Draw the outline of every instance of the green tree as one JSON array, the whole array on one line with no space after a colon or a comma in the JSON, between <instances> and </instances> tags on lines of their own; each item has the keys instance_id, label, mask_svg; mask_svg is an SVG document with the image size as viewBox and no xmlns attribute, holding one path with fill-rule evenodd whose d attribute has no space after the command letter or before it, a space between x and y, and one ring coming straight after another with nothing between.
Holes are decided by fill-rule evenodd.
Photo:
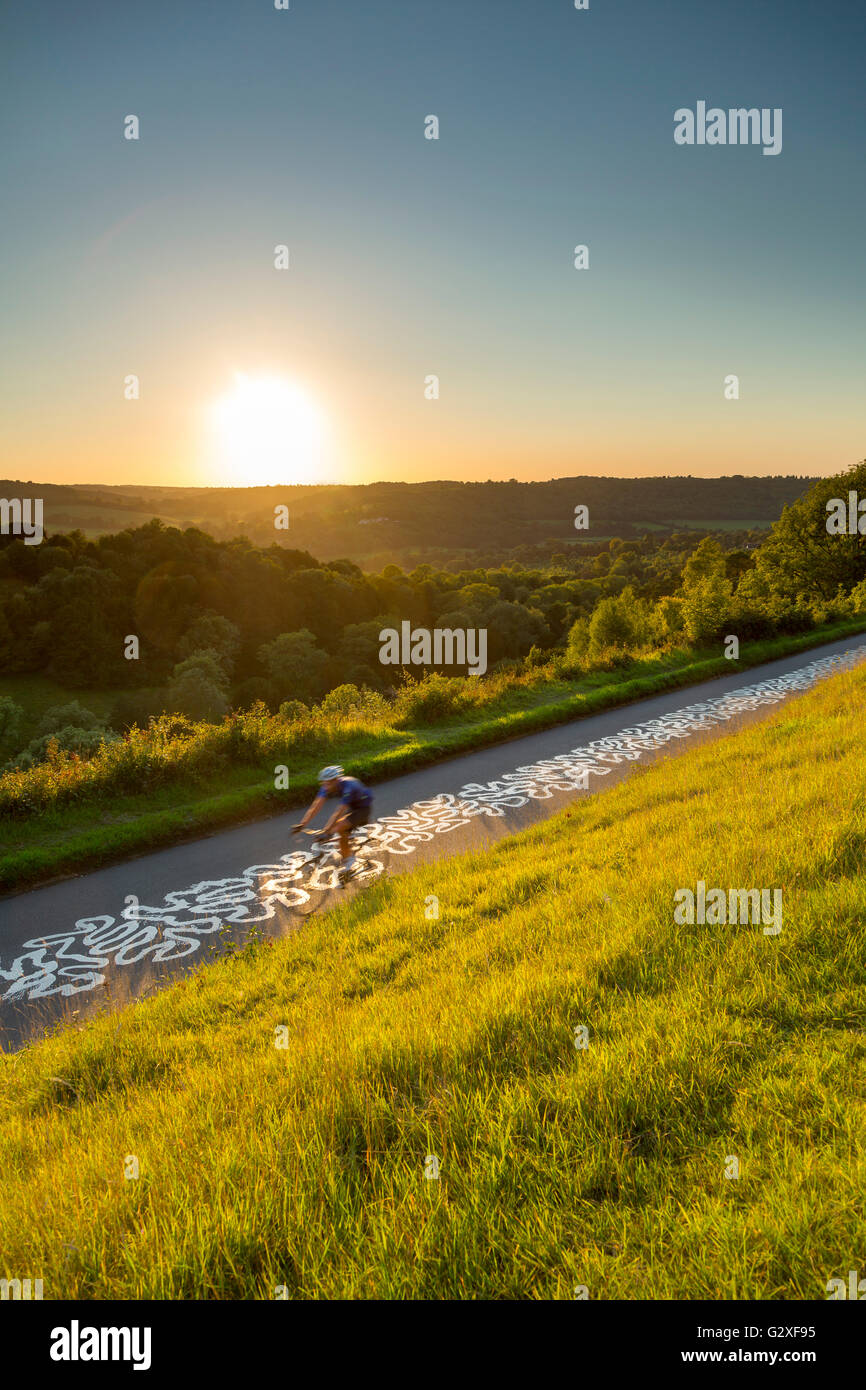
<instances>
[{"instance_id":1,"label":"green tree","mask_svg":"<svg viewBox=\"0 0 866 1390\"><path fill-rule=\"evenodd\" d=\"M682 611L686 633L690 641L698 643L712 641L723 635L723 630L731 621L733 610L733 587L730 580L717 573L712 573L705 578L693 582L683 596Z\"/></svg>"},{"instance_id":2,"label":"green tree","mask_svg":"<svg viewBox=\"0 0 866 1390\"><path fill-rule=\"evenodd\" d=\"M234 661L240 646L240 630L235 624L219 614L211 611L200 615L180 640L177 646L177 655L182 660L201 650L208 649L215 652L225 673L230 676L234 666Z\"/></svg>"},{"instance_id":3,"label":"green tree","mask_svg":"<svg viewBox=\"0 0 866 1390\"><path fill-rule=\"evenodd\" d=\"M218 722L228 711L227 688L227 677L222 667L218 653L210 649L204 649L192 653L190 657L174 666L167 692L168 711L185 715L190 719Z\"/></svg>"},{"instance_id":4,"label":"green tree","mask_svg":"<svg viewBox=\"0 0 866 1390\"><path fill-rule=\"evenodd\" d=\"M648 634L648 618L645 604L635 596L631 587L626 587L621 594L602 599L593 611L589 626L589 655L595 656L608 649L627 650L643 644Z\"/></svg>"},{"instance_id":5,"label":"green tree","mask_svg":"<svg viewBox=\"0 0 866 1390\"><path fill-rule=\"evenodd\" d=\"M76 700L63 705L52 706L45 711L40 721L37 731L38 735L49 735L69 726L80 729L88 729L105 728L104 721L89 709L83 706Z\"/></svg>"},{"instance_id":6,"label":"green tree","mask_svg":"<svg viewBox=\"0 0 866 1390\"><path fill-rule=\"evenodd\" d=\"M13 767L27 769L41 762L52 759L56 752L69 752L86 759L96 753L103 744L117 742L118 735L102 727L82 728L69 725L43 735L31 741L12 763Z\"/></svg>"},{"instance_id":7,"label":"green tree","mask_svg":"<svg viewBox=\"0 0 866 1390\"><path fill-rule=\"evenodd\" d=\"M569 660L578 661L588 653L590 638L590 619L585 616L579 616L569 630L567 641L567 653Z\"/></svg>"},{"instance_id":8,"label":"green tree","mask_svg":"<svg viewBox=\"0 0 866 1390\"><path fill-rule=\"evenodd\" d=\"M310 703L324 692L324 674L328 659L326 654L317 648L313 633L306 628L295 632L281 633L274 641L261 645L258 656L281 700L292 699Z\"/></svg>"},{"instance_id":9,"label":"green tree","mask_svg":"<svg viewBox=\"0 0 866 1390\"><path fill-rule=\"evenodd\" d=\"M651 625L654 636L662 643L681 636L684 630L685 622L683 612L683 599L672 595L666 595L661 598L652 610Z\"/></svg>"},{"instance_id":10,"label":"green tree","mask_svg":"<svg viewBox=\"0 0 866 1390\"><path fill-rule=\"evenodd\" d=\"M865 460L854 468L815 482L805 495L784 509L756 556L756 570L770 592L787 602L807 601L814 598L832 600L839 590L846 595L866 577L866 534L831 534L827 529L829 515L826 504L840 498L847 505L849 491L855 492L860 501L866 499L866 464ZM866 533L866 515L861 514L860 523Z\"/></svg>"},{"instance_id":11,"label":"green tree","mask_svg":"<svg viewBox=\"0 0 866 1390\"><path fill-rule=\"evenodd\" d=\"M488 662L494 662L503 659L523 656L535 645L544 645L550 643L550 632L542 614L535 607L527 607L510 601L500 600L492 605L486 613L483 624L488 630Z\"/></svg>"},{"instance_id":12,"label":"green tree","mask_svg":"<svg viewBox=\"0 0 866 1390\"><path fill-rule=\"evenodd\" d=\"M8 696L2 695L0 699L0 759L7 759L18 749L24 713L23 709Z\"/></svg>"},{"instance_id":13,"label":"green tree","mask_svg":"<svg viewBox=\"0 0 866 1390\"><path fill-rule=\"evenodd\" d=\"M718 541L708 536L702 540L689 557L684 565L682 577L683 589L687 591L706 579L716 576L726 577L726 555Z\"/></svg>"}]
</instances>

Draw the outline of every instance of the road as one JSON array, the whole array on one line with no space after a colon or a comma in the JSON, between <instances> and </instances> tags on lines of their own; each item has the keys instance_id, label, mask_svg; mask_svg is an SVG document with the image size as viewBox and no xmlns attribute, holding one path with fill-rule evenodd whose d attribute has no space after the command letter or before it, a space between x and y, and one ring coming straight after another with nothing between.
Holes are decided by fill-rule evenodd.
<instances>
[{"instance_id":1,"label":"road","mask_svg":"<svg viewBox=\"0 0 866 1390\"><path fill-rule=\"evenodd\" d=\"M301 809L297 805L278 816L218 833L0 901L0 1047L13 1051L64 1017L82 1020L93 1012L135 998L203 962L227 938L242 941L252 928L275 937L304 927L298 911L336 901L333 870L311 873L308 840L290 835ZM847 639L696 686L658 696L454 758L376 786L375 851L366 878L477 848L547 817L578 796L593 794L625 776L633 765L681 751L695 742L739 728L841 667L866 659L866 635Z\"/></svg>"}]
</instances>

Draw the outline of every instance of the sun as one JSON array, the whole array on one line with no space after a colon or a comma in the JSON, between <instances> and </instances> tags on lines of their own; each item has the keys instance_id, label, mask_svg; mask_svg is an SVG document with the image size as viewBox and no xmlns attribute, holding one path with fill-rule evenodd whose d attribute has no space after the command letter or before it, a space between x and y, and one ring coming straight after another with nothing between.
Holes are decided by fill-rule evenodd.
<instances>
[{"instance_id":1,"label":"sun","mask_svg":"<svg viewBox=\"0 0 866 1390\"><path fill-rule=\"evenodd\" d=\"M214 463L229 486L262 486L286 483L312 483L322 481L325 422L321 410L306 389L298 383L278 376L248 376L236 372L233 387L211 404L208 422Z\"/></svg>"}]
</instances>

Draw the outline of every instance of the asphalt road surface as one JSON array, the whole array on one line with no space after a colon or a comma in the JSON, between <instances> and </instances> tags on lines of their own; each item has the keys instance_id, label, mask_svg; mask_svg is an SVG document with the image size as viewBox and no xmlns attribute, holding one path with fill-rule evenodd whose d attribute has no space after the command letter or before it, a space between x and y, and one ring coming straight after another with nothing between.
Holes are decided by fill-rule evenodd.
<instances>
[{"instance_id":1,"label":"asphalt road surface","mask_svg":"<svg viewBox=\"0 0 866 1390\"><path fill-rule=\"evenodd\" d=\"M229 939L240 943L253 930L272 937L303 928L303 913L323 909L382 874L483 846L551 815L578 796L594 794L627 775L631 766L678 752L697 741L727 733L764 714L835 670L866 658L866 635L850 638L693 687L661 695L455 758L376 786L372 836L361 854L361 876L344 891L337 888L334 863L319 868L310 862L311 839L290 834L302 808L186 843L0 901L0 1047L15 1050L61 1019L78 1018L137 997L210 958Z\"/></svg>"}]
</instances>

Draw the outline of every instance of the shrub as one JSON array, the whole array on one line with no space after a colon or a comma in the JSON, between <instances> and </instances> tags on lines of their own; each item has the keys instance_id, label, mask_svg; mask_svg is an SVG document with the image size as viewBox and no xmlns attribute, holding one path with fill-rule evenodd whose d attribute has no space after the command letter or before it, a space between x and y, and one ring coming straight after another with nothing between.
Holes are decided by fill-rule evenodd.
<instances>
[{"instance_id":1,"label":"shrub","mask_svg":"<svg viewBox=\"0 0 866 1390\"><path fill-rule=\"evenodd\" d=\"M647 622L646 605L636 598L631 587L626 587L619 595L602 599L593 612L589 625L589 655L594 656L609 649L626 650L642 644L647 638Z\"/></svg>"},{"instance_id":2,"label":"shrub","mask_svg":"<svg viewBox=\"0 0 866 1390\"><path fill-rule=\"evenodd\" d=\"M656 638L663 643L681 636L684 630L684 617L681 598L669 595L661 598L652 610L651 619L651 627Z\"/></svg>"},{"instance_id":3,"label":"shrub","mask_svg":"<svg viewBox=\"0 0 866 1390\"><path fill-rule=\"evenodd\" d=\"M105 727L105 722L90 710L84 707L77 701L72 701L66 704L51 707L44 712L37 731L38 735L48 735L70 727L80 730L100 729Z\"/></svg>"},{"instance_id":4,"label":"shrub","mask_svg":"<svg viewBox=\"0 0 866 1390\"><path fill-rule=\"evenodd\" d=\"M167 704L171 710L177 711L194 719L216 722L224 717L228 709L227 690L228 682L217 652L211 649L202 649L195 652L189 657L175 666L167 693Z\"/></svg>"},{"instance_id":5,"label":"shrub","mask_svg":"<svg viewBox=\"0 0 866 1390\"><path fill-rule=\"evenodd\" d=\"M567 662L572 665L579 666L581 659L586 655L589 645L589 617L580 616L574 623L569 631L567 643Z\"/></svg>"},{"instance_id":6,"label":"shrub","mask_svg":"<svg viewBox=\"0 0 866 1390\"><path fill-rule=\"evenodd\" d=\"M325 687L324 672L328 662L327 655L318 648L313 633L306 628L298 631L281 634L271 642L263 644L259 649L258 656L276 690L284 698L310 700L322 694Z\"/></svg>"},{"instance_id":7,"label":"shrub","mask_svg":"<svg viewBox=\"0 0 866 1390\"><path fill-rule=\"evenodd\" d=\"M376 692L359 688L355 685L346 683L337 687L326 694L316 711L325 717L347 718L354 716L381 720L388 712L388 705L384 698Z\"/></svg>"},{"instance_id":8,"label":"shrub","mask_svg":"<svg viewBox=\"0 0 866 1390\"><path fill-rule=\"evenodd\" d=\"M711 573L708 577L693 581L685 593L682 606L686 634L693 643L711 642L723 635L723 629L731 624L733 608L733 590L731 582L717 573Z\"/></svg>"},{"instance_id":9,"label":"shrub","mask_svg":"<svg viewBox=\"0 0 866 1390\"><path fill-rule=\"evenodd\" d=\"M85 759L92 757L103 745L117 740L117 735L102 728L80 728L73 726L67 726L54 732L45 734L32 740L11 764L13 768L26 770L40 763L56 760L58 754L69 753Z\"/></svg>"},{"instance_id":10,"label":"shrub","mask_svg":"<svg viewBox=\"0 0 866 1390\"><path fill-rule=\"evenodd\" d=\"M311 713L309 707L301 701L297 700L286 700L279 707L279 717L282 722L299 722L303 720L309 719Z\"/></svg>"},{"instance_id":11,"label":"shrub","mask_svg":"<svg viewBox=\"0 0 866 1390\"><path fill-rule=\"evenodd\" d=\"M446 677L437 672L429 672L417 680L407 679L405 684L398 690L395 703L398 727L405 727L409 725L441 722L458 713L468 702L463 698L464 680L458 677Z\"/></svg>"},{"instance_id":12,"label":"shrub","mask_svg":"<svg viewBox=\"0 0 866 1390\"><path fill-rule=\"evenodd\" d=\"M355 685L347 683L338 686L328 692L324 697L318 707L318 711L327 716L335 715L340 716L348 714L358 709L362 701L362 692Z\"/></svg>"}]
</instances>

